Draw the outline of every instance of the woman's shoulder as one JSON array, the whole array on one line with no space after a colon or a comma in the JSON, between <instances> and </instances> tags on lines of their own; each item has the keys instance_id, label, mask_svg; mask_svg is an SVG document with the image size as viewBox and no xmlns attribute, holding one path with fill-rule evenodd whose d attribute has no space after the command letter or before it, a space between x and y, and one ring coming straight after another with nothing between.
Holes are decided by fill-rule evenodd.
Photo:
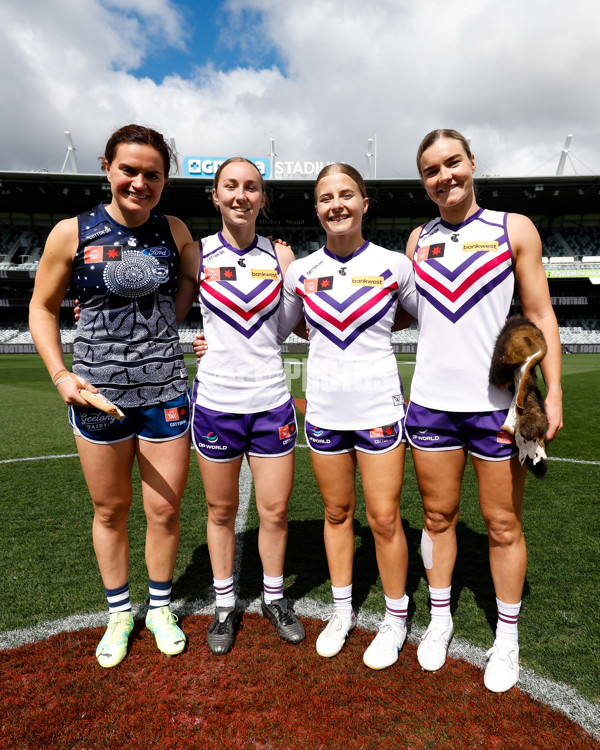
<instances>
[{"instance_id":1,"label":"woman's shoulder","mask_svg":"<svg viewBox=\"0 0 600 750\"><path fill-rule=\"evenodd\" d=\"M64 241L74 240L72 239L78 240L79 232L79 220L78 216L62 219L52 229L48 236L48 240L52 240L56 239Z\"/></svg>"}]
</instances>

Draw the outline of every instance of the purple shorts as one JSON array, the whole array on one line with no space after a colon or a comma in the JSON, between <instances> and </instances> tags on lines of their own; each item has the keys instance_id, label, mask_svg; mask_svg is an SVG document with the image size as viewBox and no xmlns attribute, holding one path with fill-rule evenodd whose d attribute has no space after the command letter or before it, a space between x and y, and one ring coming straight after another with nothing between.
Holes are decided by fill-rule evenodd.
<instances>
[{"instance_id":1,"label":"purple shorts","mask_svg":"<svg viewBox=\"0 0 600 750\"><path fill-rule=\"evenodd\" d=\"M297 424L293 398L280 406L266 411L249 414L237 414L215 411L194 403L192 409L192 440L195 450L208 460L217 461L230 461L244 454L265 457L274 457L286 455L294 449L297 436Z\"/></svg>"},{"instance_id":2,"label":"purple shorts","mask_svg":"<svg viewBox=\"0 0 600 750\"><path fill-rule=\"evenodd\" d=\"M492 461L506 460L518 453L513 437L501 429L504 424L508 410L501 410L486 412L447 412L423 407L410 401L405 419L405 427L410 445L421 450L436 451L454 450L466 448L473 456Z\"/></svg>"},{"instance_id":3,"label":"purple shorts","mask_svg":"<svg viewBox=\"0 0 600 750\"><path fill-rule=\"evenodd\" d=\"M316 453L329 454L347 453L353 450L357 450L367 453L383 453L391 450L407 440L404 436L402 421L380 427L364 430L329 430L318 427L305 420L305 429L307 441L311 449Z\"/></svg>"},{"instance_id":4,"label":"purple shorts","mask_svg":"<svg viewBox=\"0 0 600 750\"><path fill-rule=\"evenodd\" d=\"M151 406L122 409L126 419L119 421L99 409L74 406L69 406L69 420L75 434L90 442L104 444L118 443L134 437L144 440L158 442L171 440L183 436L190 428L190 400L188 394L184 394L175 399Z\"/></svg>"}]
</instances>

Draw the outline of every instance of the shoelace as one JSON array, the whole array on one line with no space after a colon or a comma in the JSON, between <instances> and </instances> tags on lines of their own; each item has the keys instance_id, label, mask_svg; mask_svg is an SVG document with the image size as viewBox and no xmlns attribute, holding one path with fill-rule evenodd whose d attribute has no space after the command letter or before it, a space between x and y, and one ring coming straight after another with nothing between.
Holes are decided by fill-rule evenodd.
<instances>
[{"instance_id":1,"label":"shoelace","mask_svg":"<svg viewBox=\"0 0 600 750\"><path fill-rule=\"evenodd\" d=\"M279 605L272 603L271 606L276 610L279 622L285 625L290 625L294 624L294 620L288 611L284 611Z\"/></svg>"},{"instance_id":2,"label":"shoelace","mask_svg":"<svg viewBox=\"0 0 600 750\"><path fill-rule=\"evenodd\" d=\"M325 616L326 617L321 618L323 622L329 622L327 628L338 630L343 626L343 615L337 611L332 613Z\"/></svg>"},{"instance_id":3,"label":"shoelace","mask_svg":"<svg viewBox=\"0 0 600 750\"><path fill-rule=\"evenodd\" d=\"M104 637L112 640L117 635L122 638L128 635L127 624L122 621L117 621L109 623Z\"/></svg>"},{"instance_id":4,"label":"shoelace","mask_svg":"<svg viewBox=\"0 0 600 750\"><path fill-rule=\"evenodd\" d=\"M505 656L501 655L500 649L496 646L492 646L486 654L486 658L491 658L495 653L500 661L508 661L510 667L514 669L515 663L513 656L514 652L515 651L511 650L506 651Z\"/></svg>"},{"instance_id":5,"label":"shoelace","mask_svg":"<svg viewBox=\"0 0 600 750\"><path fill-rule=\"evenodd\" d=\"M231 614L232 613L228 614L226 618L222 621L219 620L218 625L216 629L216 634L218 635L222 635L226 634L227 630L227 624L229 619L231 615Z\"/></svg>"}]
</instances>

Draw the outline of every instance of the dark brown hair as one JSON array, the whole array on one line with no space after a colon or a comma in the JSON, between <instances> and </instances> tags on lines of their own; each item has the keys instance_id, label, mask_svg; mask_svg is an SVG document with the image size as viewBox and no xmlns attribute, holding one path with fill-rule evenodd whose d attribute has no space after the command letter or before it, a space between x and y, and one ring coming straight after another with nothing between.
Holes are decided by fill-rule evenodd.
<instances>
[{"instance_id":1,"label":"dark brown hair","mask_svg":"<svg viewBox=\"0 0 600 750\"><path fill-rule=\"evenodd\" d=\"M110 165L115 157L118 146L125 143L148 145L155 149L163 157L165 178L168 179L172 161L177 167L177 158L171 146L165 139L162 134L157 131L147 127L135 124L130 124L117 129L110 137L106 145L104 156L98 158L102 161L103 169L105 163Z\"/></svg>"}]
</instances>

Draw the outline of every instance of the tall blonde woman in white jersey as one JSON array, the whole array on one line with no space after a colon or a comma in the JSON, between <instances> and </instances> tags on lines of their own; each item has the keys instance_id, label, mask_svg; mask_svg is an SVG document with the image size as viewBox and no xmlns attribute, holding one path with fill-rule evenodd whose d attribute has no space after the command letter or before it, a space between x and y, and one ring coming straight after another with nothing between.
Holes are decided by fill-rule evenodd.
<instances>
[{"instance_id":1,"label":"tall blonde woman in white jersey","mask_svg":"<svg viewBox=\"0 0 600 750\"><path fill-rule=\"evenodd\" d=\"M457 555L456 527L458 519L462 479L469 453L478 479L480 508L488 531L490 564L499 615L494 644L488 653L484 684L493 692L504 692L518 681L518 619L526 570L527 552L521 525L525 478L512 439L501 430L511 397L488 382L493 346L509 312L515 286L525 316L542 330L549 348L541 367L546 386L547 441L554 439L562 427L561 354L557 322L551 304L543 266L540 237L531 221L524 216L482 209L477 203L473 182L475 160L467 140L454 130L434 130L422 140L416 160L426 193L439 208L439 217L412 231L406 253L413 262L418 298L419 342L406 425L424 505L425 523L422 539L422 553L429 584L432 619L417 651L421 667L432 672L444 666L453 628L450 605L452 575Z\"/></svg>"}]
</instances>

